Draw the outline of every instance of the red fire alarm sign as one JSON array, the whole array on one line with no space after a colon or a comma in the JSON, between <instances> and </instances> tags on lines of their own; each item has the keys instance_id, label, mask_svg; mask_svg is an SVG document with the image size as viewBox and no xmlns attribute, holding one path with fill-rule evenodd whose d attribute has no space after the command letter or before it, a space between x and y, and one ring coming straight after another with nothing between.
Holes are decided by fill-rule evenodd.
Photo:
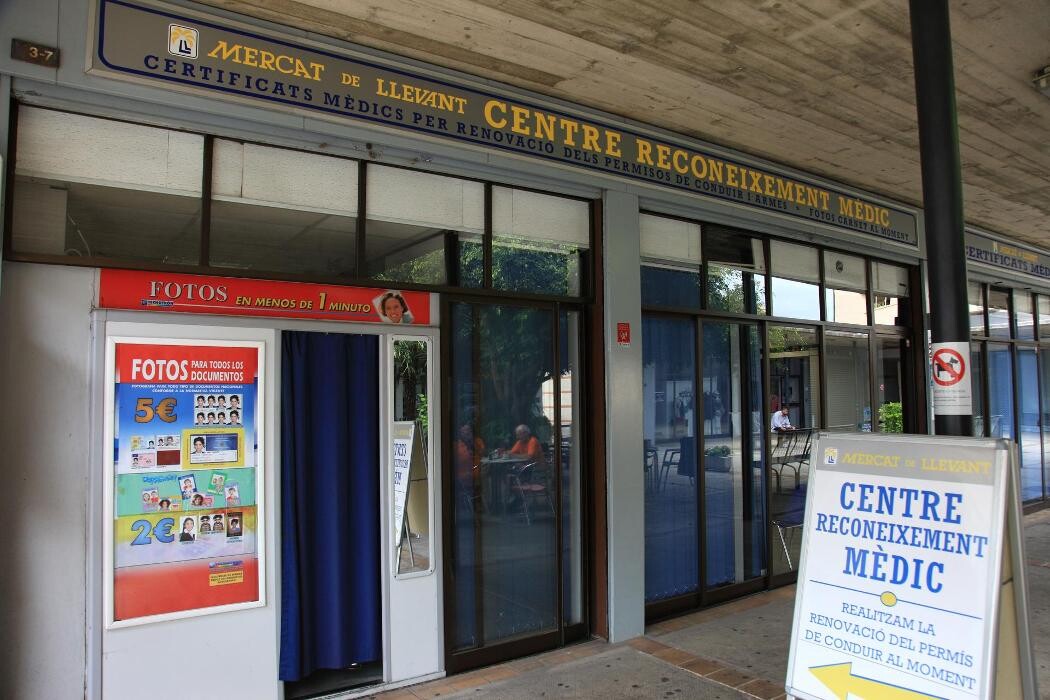
<instances>
[{"instance_id":1,"label":"red fire alarm sign","mask_svg":"<svg viewBox=\"0 0 1050 700\"><path fill-rule=\"evenodd\" d=\"M631 342L631 330L629 322L617 322L617 343L621 346L629 346Z\"/></svg>"}]
</instances>

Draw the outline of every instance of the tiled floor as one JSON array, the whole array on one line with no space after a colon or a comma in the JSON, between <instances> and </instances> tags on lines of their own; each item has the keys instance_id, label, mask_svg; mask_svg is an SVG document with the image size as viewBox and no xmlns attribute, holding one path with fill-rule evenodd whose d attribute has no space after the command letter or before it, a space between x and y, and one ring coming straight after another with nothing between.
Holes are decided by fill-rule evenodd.
<instances>
[{"instance_id":1,"label":"tiled floor","mask_svg":"<svg viewBox=\"0 0 1050 700\"><path fill-rule=\"evenodd\" d=\"M668 673L686 674L701 678L715 691L719 688L736 691L731 697L772 699L785 697L782 679L760 678L744 669L736 668L716 659L705 658L661 639L673 633L693 629L699 630L705 623L731 616L737 617L742 613L775 603L793 601L794 588L790 587L751 597L722 606L650 625L646 635L621 644L609 644L601 640L594 640L534 656L410 687L379 694L380 700L418 700L426 698L457 697L469 690L472 698L503 698L500 687L505 682L572 666L578 672L586 672L579 662L626 647L666 664ZM632 693L627 685L623 697L646 697L645 693ZM565 693L564 697L589 697L577 691ZM632 669L619 666L629 676ZM542 697L538 690L535 697Z\"/></svg>"},{"instance_id":2,"label":"tiled floor","mask_svg":"<svg viewBox=\"0 0 1050 700\"><path fill-rule=\"evenodd\" d=\"M379 694L381 700L417 700L429 698L520 700L530 698L596 698L603 700L658 698L702 698L706 700L783 699L794 594L794 586L763 593L723 605L650 625L643 636L618 645L596 640L423 684ZM1029 609L1040 688L1050 689L1050 587L1050 509L1025 518L1029 584Z\"/></svg>"}]
</instances>

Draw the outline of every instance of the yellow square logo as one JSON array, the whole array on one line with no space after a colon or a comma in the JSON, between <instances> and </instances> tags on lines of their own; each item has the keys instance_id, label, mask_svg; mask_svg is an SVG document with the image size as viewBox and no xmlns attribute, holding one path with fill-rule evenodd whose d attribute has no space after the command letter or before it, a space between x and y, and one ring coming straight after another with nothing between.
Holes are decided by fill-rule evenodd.
<instances>
[{"instance_id":1,"label":"yellow square logo","mask_svg":"<svg viewBox=\"0 0 1050 700\"><path fill-rule=\"evenodd\" d=\"M833 465L837 464L838 460L838 448L825 448L824 457L824 463L827 465Z\"/></svg>"},{"instance_id":2,"label":"yellow square logo","mask_svg":"<svg viewBox=\"0 0 1050 700\"><path fill-rule=\"evenodd\" d=\"M173 55L186 58L196 59L198 55L198 43L199 35L196 29L180 25L170 24L168 38L168 52Z\"/></svg>"}]
</instances>

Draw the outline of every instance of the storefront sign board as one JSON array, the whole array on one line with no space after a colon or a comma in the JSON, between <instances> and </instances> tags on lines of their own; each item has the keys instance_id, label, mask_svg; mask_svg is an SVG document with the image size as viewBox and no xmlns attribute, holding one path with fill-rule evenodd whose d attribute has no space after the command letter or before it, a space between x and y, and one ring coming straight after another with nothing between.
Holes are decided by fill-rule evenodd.
<instances>
[{"instance_id":1,"label":"storefront sign board","mask_svg":"<svg viewBox=\"0 0 1050 700\"><path fill-rule=\"evenodd\" d=\"M263 605L262 466L263 425L262 384L263 349L261 343L112 338L107 342L106 451L106 621L109 628Z\"/></svg>"},{"instance_id":2,"label":"storefront sign board","mask_svg":"<svg viewBox=\"0 0 1050 700\"><path fill-rule=\"evenodd\" d=\"M810 700L852 697L921 698L992 698L997 686L1015 688L1035 698L1026 623L1026 599L1023 573L1013 564L1023 557L1023 541L1018 534L1019 504L1008 442L1002 441L916 436L820 433L813 447L787 684L788 694ZM997 668L1017 668L1012 678L996 677Z\"/></svg>"},{"instance_id":3,"label":"storefront sign board","mask_svg":"<svg viewBox=\"0 0 1050 700\"><path fill-rule=\"evenodd\" d=\"M490 148L706 196L753 208L814 221L918 247L916 216L907 210L844 191L810 177L765 165L753 165L667 132L611 125L606 118L576 110L538 105L508 92L503 94L463 81L459 84L390 66L347 51L338 53L223 20L120 0L100 0L90 71L280 109L305 110L324 117L370 123L430 135L458 143Z\"/></svg>"},{"instance_id":4,"label":"storefront sign board","mask_svg":"<svg viewBox=\"0 0 1050 700\"><path fill-rule=\"evenodd\" d=\"M1046 253L1014 243L1008 243L967 230L965 247L967 259L972 262L1021 274L1042 280L1050 280L1050 256Z\"/></svg>"},{"instance_id":5,"label":"storefront sign board","mask_svg":"<svg viewBox=\"0 0 1050 700\"><path fill-rule=\"evenodd\" d=\"M431 323L432 294L424 292L212 276L112 269L103 269L100 273L98 308L165 312L310 319L365 323L384 323L406 325L427 325Z\"/></svg>"}]
</instances>

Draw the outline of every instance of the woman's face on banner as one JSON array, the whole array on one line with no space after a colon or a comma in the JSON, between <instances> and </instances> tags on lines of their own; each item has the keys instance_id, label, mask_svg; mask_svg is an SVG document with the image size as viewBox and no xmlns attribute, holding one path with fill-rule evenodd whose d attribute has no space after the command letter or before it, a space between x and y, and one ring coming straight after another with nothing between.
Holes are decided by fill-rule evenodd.
<instances>
[{"instance_id":1,"label":"woman's face on banner","mask_svg":"<svg viewBox=\"0 0 1050 700\"><path fill-rule=\"evenodd\" d=\"M400 302L397 298L391 297L384 302L383 309L384 313L393 323L401 323L403 316L403 310Z\"/></svg>"}]
</instances>

